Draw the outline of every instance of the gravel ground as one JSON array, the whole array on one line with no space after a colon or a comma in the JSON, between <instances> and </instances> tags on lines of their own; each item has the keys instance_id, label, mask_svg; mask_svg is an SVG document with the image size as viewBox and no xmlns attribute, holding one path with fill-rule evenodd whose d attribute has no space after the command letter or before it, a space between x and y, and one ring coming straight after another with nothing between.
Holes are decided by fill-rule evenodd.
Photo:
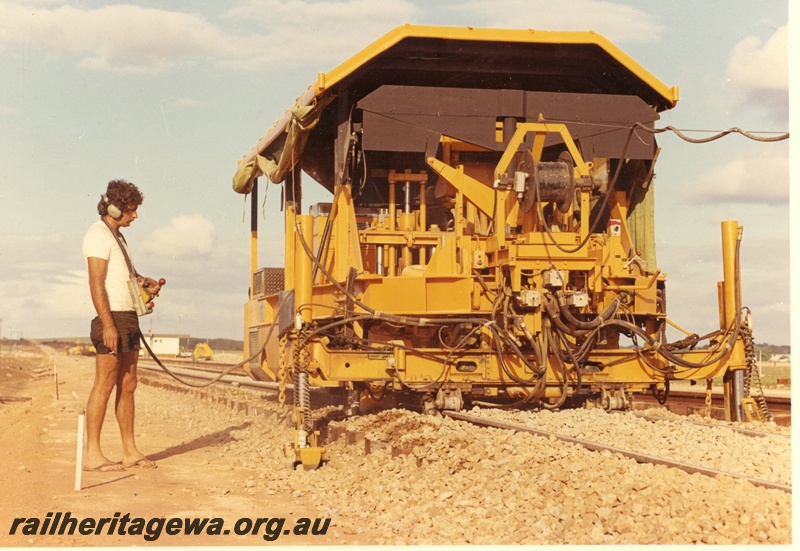
<instances>
[{"instance_id":1,"label":"gravel ground","mask_svg":"<svg viewBox=\"0 0 800 551\"><path fill-rule=\"evenodd\" d=\"M329 423L328 434L340 436L326 445L329 460L319 471L287 470L281 447L290 439L285 412L245 390L228 388L210 391L216 396L225 395L231 400L260 404L257 414L265 420L238 431L218 447L220 460L230 462L231 468L248 467L252 474L230 482L244 493L280 493L311 500L332 522L333 532L359 538L360 543L402 544L693 544L791 543L791 494L755 487L746 482L724 477L715 479L666 467L643 464L608 452L598 453L552 439L497 429L482 429L461 421L395 410ZM552 431L693 462L716 468L790 484L790 456L788 439L747 437L724 430L663 421L655 423L627 415L610 415L598 409L516 414L484 409L479 413L524 422ZM191 427L213 429L224 419L197 399L187 395L183 401L165 400L162 406L173 411L180 404ZM224 416L245 414L215 403ZM372 453L366 453L364 442L372 443Z\"/></svg>"},{"instance_id":2,"label":"gravel ground","mask_svg":"<svg viewBox=\"0 0 800 551\"><path fill-rule=\"evenodd\" d=\"M714 479L660 466L643 465L610 453L594 453L574 445L540 437L496 429L477 430L473 425L447 419L424 417L401 411L391 411L347 422L378 440L391 438L402 449L412 448L410 454L393 457L388 449L364 457L342 449L327 468L310 474L323 480L325 503L361 508L365 523L375 528L393 526L386 543L459 543L588 544L789 543L791 539L791 496L775 490L764 490L734 479ZM553 421L597 417L597 411L584 410L547 414ZM641 440L654 440L651 428L638 432Z\"/></svg>"},{"instance_id":3,"label":"gravel ground","mask_svg":"<svg viewBox=\"0 0 800 551\"><path fill-rule=\"evenodd\" d=\"M775 436L756 438L732 431L722 424L713 427L687 423L677 423L668 419L652 421L632 415L609 414L600 409L582 410L569 410L554 414L547 411L533 412L509 412L483 409L478 412L482 416L512 422L572 437L600 443L631 451L657 456L721 471L791 485L791 439ZM778 427L762 424L761 430Z\"/></svg>"},{"instance_id":4,"label":"gravel ground","mask_svg":"<svg viewBox=\"0 0 800 551\"><path fill-rule=\"evenodd\" d=\"M83 404L86 387L76 384L92 372L76 358L58 357L63 380L61 402L48 395L54 383L48 371L29 384L35 406L16 403L0 407L6 437L17 443L0 455L7 458L4 492L21 487L27 491L1 506L4 511L47 511L56 505L83 514L112 510L120 502L137 514L198 515L208 511L233 517L277 514L331 518L330 530L313 544L632 544L791 544L792 495L727 477L711 478L666 467L642 464L609 452L591 452L579 446L522 432L479 428L464 422L396 409L328 423L327 463L317 471L289 470L281 448L290 440L289 407L279 407L261 394L241 388L219 387L187 393L152 386L153 380L179 387L164 376L150 375L137 393L137 410L143 417L137 434L148 449L160 449L160 469L115 475L86 473L91 492L75 493L71 488L75 408ZM602 440L620 447L701 463L709 467L789 483L791 466L788 439L775 437L751 438L720 428L698 427L684 422L644 420L630 415L610 415L599 410L523 413L482 410L473 413L500 417L583 438ZM13 394L16 368L0 370L8 394ZM787 433L787 428L758 423L751 428ZM328 407L316 416L341 417L341 411ZM30 455L12 461L10 452L26 450ZM54 540L40 539L30 545L54 545ZM26 429L37 438L18 439ZM131 545L117 538L108 545Z\"/></svg>"}]
</instances>

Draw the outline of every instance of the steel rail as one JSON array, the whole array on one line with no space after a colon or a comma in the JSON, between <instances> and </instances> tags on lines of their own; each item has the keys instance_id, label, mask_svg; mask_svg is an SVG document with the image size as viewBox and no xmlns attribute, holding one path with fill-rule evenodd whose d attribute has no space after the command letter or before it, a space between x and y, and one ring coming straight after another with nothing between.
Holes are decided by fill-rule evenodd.
<instances>
[{"instance_id":1,"label":"steel rail","mask_svg":"<svg viewBox=\"0 0 800 551\"><path fill-rule=\"evenodd\" d=\"M651 394L637 394L632 397L632 405L635 411L647 407L665 408L670 411L679 415L687 415L691 413L699 413L705 409L705 394L704 390L671 389L666 403L661 404ZM768 391L764 395L769 411L773 416L776 424L784 426L791 426L791 396L778 394ZM723 395L715 391L712 395L712 418L725 421Z\"/></svg>"},{"instance_id":2,"label":"steel rail","mask_svg":"<svg viewBox=\"0 0 800 551\"><path fill-rule=\"evenodd\" d=\"M223 383L227 383L233 386L238 387L250 388L260 390L273 391L277 393L278 389L278 383L265 382L255 381L245 375L238 375L228 374L221 378L218 382ZM201 367L185 366L178 368L171 368L172 371L181 376L201 380L210 380L220 373L220 370L215 372L211 369L207 369L206 366ZM140 361L138 368L141 370L150 371L160 374L164 372L155 364L144 363ZM287 384L287 388L292 387L292 384Z\"/></svg>"},{"instance_id":3,"label":"steel rail","mask_svg":"<svg viewBox=\"0 0 800 551\"><path fill-rule=\"evenodd\" d=\"M443 414L455 419L479 425L526 432L543 437L553 437L562 441L577 444L591 451L601 451L605 450L631 458L641 463L659 464L680 469L691 474L697 473L714 478L719 475L745 480L756 486L775 489L791 493L791 486L738 474L726 472L623 449L595 442L588 441L548 431L514 423L483 418L459 412L444 411ZM246 376L228 374L218 381L236 387L243 387L277 394L279 383L255 381ZM699 425L732 430L750 436L791 438L790 435L757 431L750 429L705 423L689 420L676 419L633 413L638 416L650 420L663 420L675 422L687 422ZM198 366L188 365L181 368L173 368L179 375L202 380L208 380L214 377L213 369L208 366ZM140 364L140 369L151 371L161 374L161 370L155 365ZM327 389L313 388L314 394L325 393ZM293 392L293 384L287 384L287 390Z\"/></svg>"},{"instance_id":4,"label":"steel rail","mask_svg":"<svg viewBox=\"0 0 800 551\"><path fill-rule=\"evenodd\" d=\"M671 399L678 401L683 400L690 402L699 399L705 401L705 389L700 389L674 388L670 390L667 405ZM790 409L791 405L791 395L785 396L773 393L767 389L765 394L765 398L773 407L781 409ZM655 400L651 395L647 394L635 395L635 401L646 402L651 402ZM725 399L723 393L715 390L712 394L712 400L715 402L720 402Z\"/></svg>"},{"instance_id":5,"label":"steel rail","mask_svg":"<svg viewBox=\"0 0 800 551\"><path fill-rule=\"evenodd\" d=\"M639 463L647 463L677 468L691 474L702 474L709 477L724 476L745 480L756 486L783 491L792 494L791 485L787 485L737 474L720 471L696 465L678 462L673 460L584 440L556 433L509 422L483 418L458 412L446 411L442 413L454 419L472 423L476 425L493 427L508 430L527 432L539 436L550 438L555 438L562 441L579 445L591 451L607 451L625 456L633 459Z\"/></svg>"},{"instance_id":6,"label":"steel rail","mask_svg":"<svg viewBox=\"0 0 800 551\"><path fill-rule=\"evenodd\" d=\"M216 369L218 373L235 365L232 363L209 361L204 360L200 361L195 360L171 358L169 359L159 358L162 363L169 366L183 367L200 370L211 371ZM139 363L148 363L156 365L155 360L148 356L143 356L139 358ZM238 367L234 372L244 373L243 367Z\"/></svg>"},{"instance_id":7,"label":"steel rail","mask_svg":"<svg viewBox=\"0 0 800 551\"><path fill-rule=\"evenodd\" d=\"M279 392L279 383L256 381L245 375L227 374L212 385L229 385L236 388L243 388L260 391L270 395L270 399L277 399ZM216 377L220 373L201 367L188 366L183 368L170 368L173 372L182 377L208 381ZM343 397L331 394L327 388L317 387L310 387L310 393L320 407L332 405L340 405L344 403ZM161 377L169 377L156 365L139 364L139 369L156 374ZM288 400L293 400L294 387L293 383L287 383L285 387L286 396ZM177 383L173 378L169 380Z\"/></svg>"},{"instance_id":8,"label":"steel rail","mask_svg":"<svg viewBox=\"0 0 800 551\"><path fill-rule=\"evenodd\" d=\"M615 412L621 414L630 413L640 418L650 421L666 421L676 423L689 423L699 426L729 430L740 433L747 436L756 437L775 437L791 439L791 435L779 433L749 429L728 425L709 423L687 419L664 417L633 412Z\"/></svg>"}]
</instances>

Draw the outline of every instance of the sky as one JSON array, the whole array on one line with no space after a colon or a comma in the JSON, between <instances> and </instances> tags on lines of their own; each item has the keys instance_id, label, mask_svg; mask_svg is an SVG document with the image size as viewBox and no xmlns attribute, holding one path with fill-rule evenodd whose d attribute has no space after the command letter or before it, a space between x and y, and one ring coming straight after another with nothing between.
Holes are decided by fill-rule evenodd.
<instances>
[{"instance_id":1,"label":"sky","mask_svg":"<svg viewBox=\"0 0 800 551\"><path fill-rule=\"evenodd\" d=\"M554 30L593 30L605 36L666 84L680 87L680 102L656 124L687 130L722 130L734 127L756 132L789 132L789 56L797 53L790 48L788 0L671 1L667 2L573 0L393 0L89 1L0 1L0 331L5 338L86 337L93 313L81 243L85 231L97 218L96 205L109 179L126 178L145 193L138 220L125 232L139 272L168 280L152 314L141 320L143 329L206 338L243 338L243 308L249 283L249 206L230 186L238 161L313 81L392 29L406 23L416 24ZM752 310L756 342L790 344L790 154L791 140L763 144L735 134L705 145L689 144L666 132L656 137L662 149L656 168L656 230L658 267L667 274L668 316L682 327L702 335L718 328L716 281L722 280L720 221L737 219L744 229L741 253L744 304ZM282 219L276 208L281 189L269 185L260 221L260 265L282 266Z\"/></svg>"}]
</instances>

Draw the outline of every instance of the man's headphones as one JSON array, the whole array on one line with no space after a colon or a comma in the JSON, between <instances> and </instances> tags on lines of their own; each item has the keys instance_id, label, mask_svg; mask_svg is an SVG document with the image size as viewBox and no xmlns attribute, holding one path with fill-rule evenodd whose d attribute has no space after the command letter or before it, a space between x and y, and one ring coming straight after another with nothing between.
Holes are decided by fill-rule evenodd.
<instances>
[{"instance_id":1,"label":"man's headphones","mask_svg":"<svg viewBox=\"0 0 800 551\"><path fill-rule=\"evenodd\" d=\"M107 212L113 219L118 220L122 217L123 213L117 206L109 202L107 195L104 194L102 197L103 201L107 204Z\"/></svg>"}]
</instances>

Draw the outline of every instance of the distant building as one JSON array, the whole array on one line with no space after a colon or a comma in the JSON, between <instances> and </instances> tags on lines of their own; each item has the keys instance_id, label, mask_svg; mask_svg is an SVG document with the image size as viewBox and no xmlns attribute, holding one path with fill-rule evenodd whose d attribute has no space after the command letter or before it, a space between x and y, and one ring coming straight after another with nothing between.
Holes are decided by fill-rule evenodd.
<instances>
[{"instance_id":1,"label":"distant building","mask_svg":"<svg viewBox=\"0 0 800 551\"><path fill-rule=\"evenodd\" d=\"M790 354L774 354L769 358L768 362L784 363L789 363L790 361Z\"/></svg>"},{"instance_id":2,"label":"distant building","mask_svg":"<svg viewBox=\"0 0 800 551\"><path fill-rule=\"evenodd\" d=\"M182 345L188 342L190 335L176 334L147 334L145 338L149 347L156 356L167 356L176 357L180 355ZM145 357L150 356L145 348L142 352Z\"/></svg>"}]
</instances>

